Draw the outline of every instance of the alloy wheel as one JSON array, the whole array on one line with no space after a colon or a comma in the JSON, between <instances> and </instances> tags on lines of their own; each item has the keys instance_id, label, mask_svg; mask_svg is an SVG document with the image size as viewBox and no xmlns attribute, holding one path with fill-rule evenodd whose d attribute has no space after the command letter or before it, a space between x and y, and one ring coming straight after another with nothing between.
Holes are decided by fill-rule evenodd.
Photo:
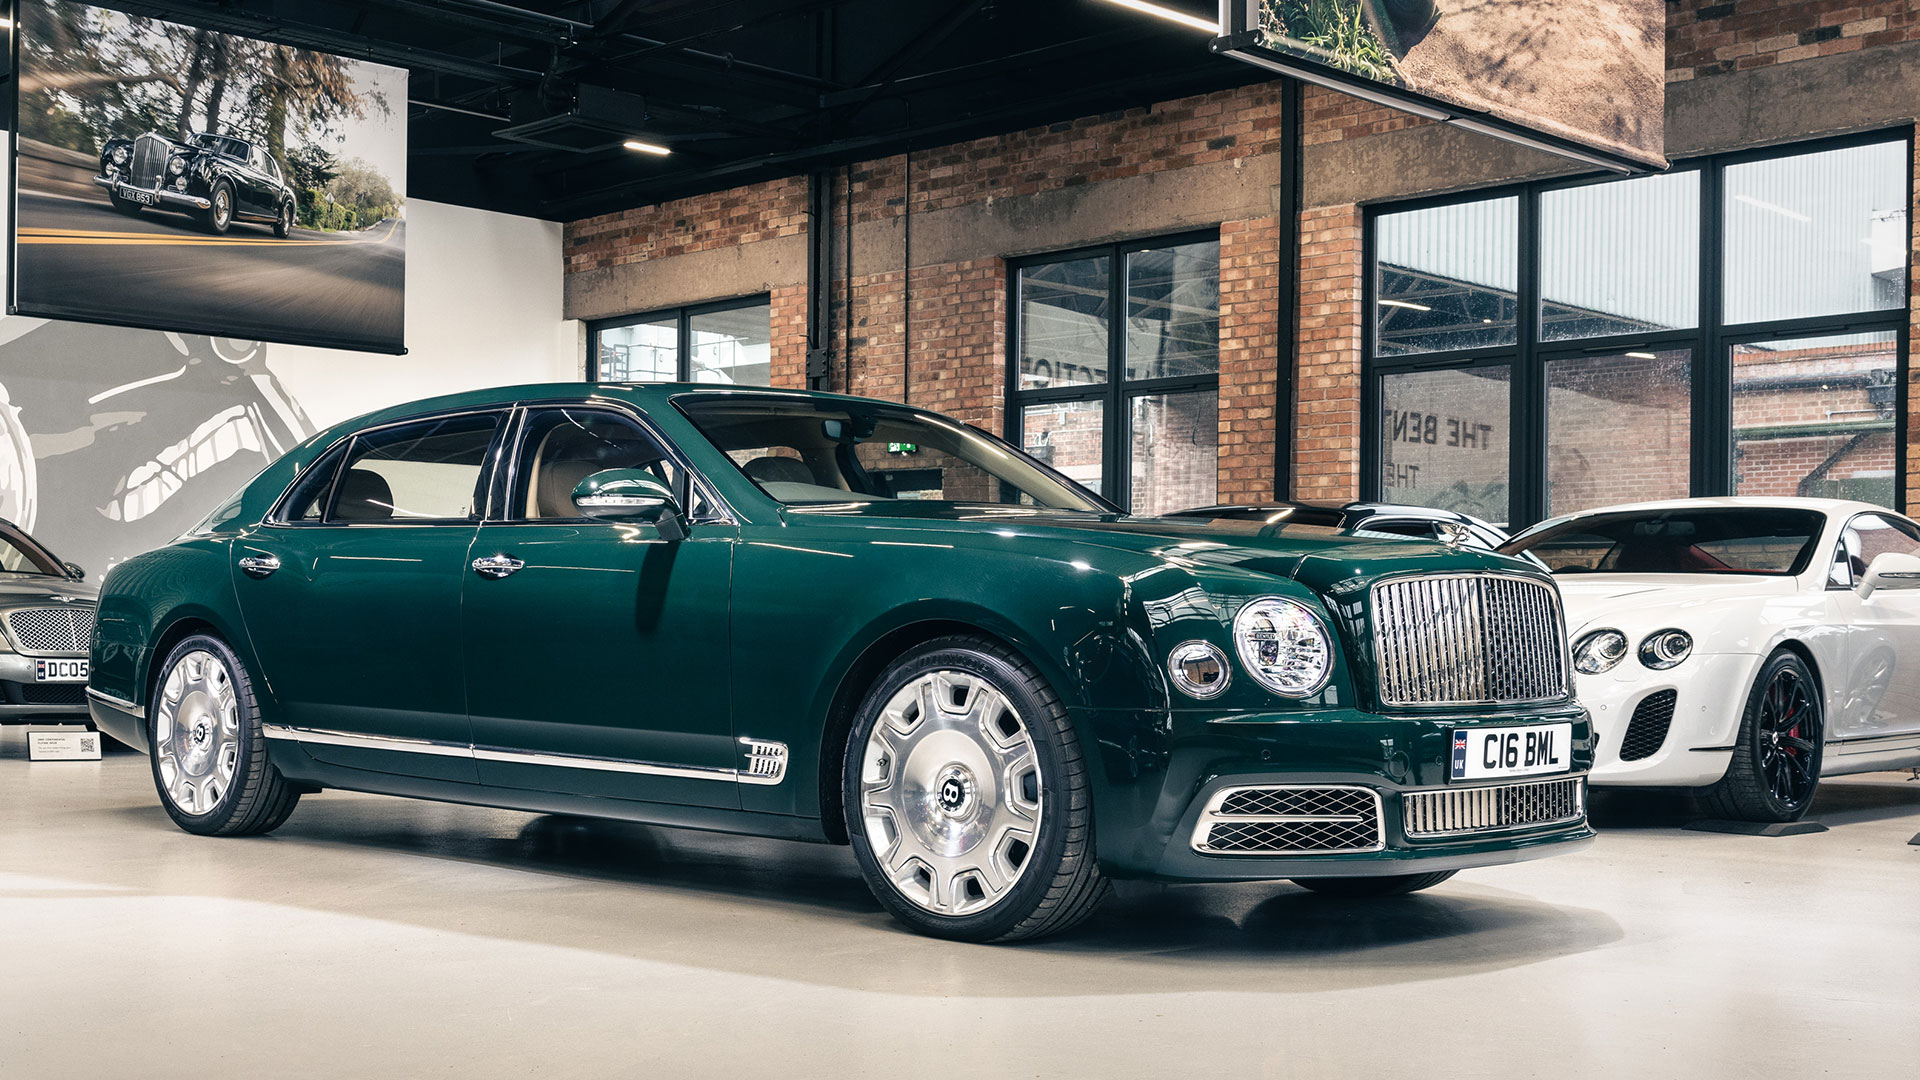
<instances>
[{"instance_id":1,"label":"alloy wheel","mask_svg":"<svg viewBox=\"0 0 1920 1080\"><path fill-rule=\"evenodd\" d=\"M1817 781L1816 767L1819 732L1819 719L1806 683L1793 668L1781 668L1769 683L1761 702L1756 734L1760 770L1768 791L1786 809L1798 809L1810 799Z\"/></svg>"},{"instance_id":2,"label":"alloy wheel","mask_svg":"<svg viewBox=\"0 0 1920 1080\"><path fill-rule=\"evenodd\" d=\"M946 916L968 915L992 907L1015 888L1030 861L1041 825L1043 802L1039 765L1031 732L1005 695L984 677L949 668L923 674L894 693L875 722L865 748L860 789L862 819L872 854L897 892L923 910Z\"/></svg>"},{"instance_id":3,"label":"alloy wheel","mask_svg":"<svg viewBox=\"0 0 1920 1080\"><path fill-rule=\"evenodd\" d=\"M197 816L211 813L232 786L237 770L240 745L240 712L232 675L223 662L210 651L196 650L186 654L165 674L154 713L154 750L163 793L181 812Z\"/></svg>"}]
</instances>

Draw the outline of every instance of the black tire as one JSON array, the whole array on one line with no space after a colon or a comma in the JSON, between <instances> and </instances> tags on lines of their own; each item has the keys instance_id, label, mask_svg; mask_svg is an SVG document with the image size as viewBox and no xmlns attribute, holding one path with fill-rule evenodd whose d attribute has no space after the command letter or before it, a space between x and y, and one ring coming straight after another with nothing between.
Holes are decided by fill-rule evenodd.
<instances>
[{"instance_id":1,"label":"black tire","mask_svg":"<svg viewBox=\"0 0 1920 1080\"><path fill-rule=\"evenodd\" d=\"M208 197L212 205L200 215L203 227L217 235L226 233L232 225L234 210L234 190L229 181L221 179L215 182L209 193Z\"/></svg>"},{"instance_id":2,"label":"black tire","mask_svg":"<svg viewBox=\"0 0 1920 1080\"><path fill-rule=\"evenodd\" d=\"M848 834L859 865L875 897L891 914L916 931L937 937L974 942L1007 942L1033 939L1065 931L1088 917L1111 890L1098 866L1093 833L1091 783L1078 738L1057 695L1029 662L997 642L981 637L958 635L930 641L899 658L884 671L860 706L849 735L842 784ZM1013 720L1003 711L996 723L1016 725L1033 747L1032 794L1039 822L1030 845L1016 843L1025 853L1009 886L984 909L954 915L940 913L905 895L884 870L869 838L863 780L870 738L894 696L923 678L945 672L984 682L1007 700ZM955 889L961 878L953 876L944 887ZM972 802L972 778L966 783L967 801ZM977 848L958 857L977 857Z\"/></svg>"},{"instance_id":3,"label":"black tire","mask_svg":"<svg viewBox=\"0 0 1920 1080\"><path fill-rule=\"evenodd\" d=\"M1797 820L1805 814L1819 786L1825 736L1824 713L1817 681L1802 657L1789 650L1775 652L1762 666L1747 699L1729 768L1723 778L1702 793L1703 807L1710 817L1764 823L1783 823Z\"/></svg>"},{"instance_id":4,"label":"black tire","mask_svg":"<svg viewBox=\"0 0 1920 1080\"><path fill-rule=\"evenodd\" d=\"M279 215L274 223L273 232L276 237L283 239L290 237L293 214L293 208L291 203L283 203L280 208Z\"/></svg>"},{"instance_id":5,"label":"black tire","mask_svg":"<svg viewBox=\"0 0 1920 1080\"><path fill-rule=\"evenodd\" d=\"M211 836L244 836L268 833L285 821L299 801L300 793L269 760L256 697L244 666L224 641L205 634L188 637L175 646L162 665L146 712L151 770L162 805L178 826L189 833ZM186 724L184 700L168 697L176 669L195 654L209 654L224 665L232 690L234 730L233 759L227 780L205 807L183 807L167 779L169 744L180 748L193 741L198 724ZM177 759L170 765L176 772L188 766ZM214 766L200 776L212 781ZM172 703L171 719L162 721ZM181 669L183 684L188 671Z\"/></svg>"},{"instance_id":6,"label":"black tire","mask_svg":"<svg viewBox=\"0 0 1920 1080\"><path fill-rule=\"evenodd\" d=\"M145 208L142 204L118 197L120 196L109 194L110 202L114 210L128 216L138 216Z\"/></svg>"},{"instance_id":7,"label":"black tire","mask_svg":"<svg viewBox=\"0 0 1920 1080\"><path fill-rule=\"evenodd\" d=\"M1344 898L1376 898L1401 896L1429 888L1451 879L1458 872L1451 870L1414 874L1367 877L1292 878L1294 884L1317 893Z\"/></svg>"}]
</instances>

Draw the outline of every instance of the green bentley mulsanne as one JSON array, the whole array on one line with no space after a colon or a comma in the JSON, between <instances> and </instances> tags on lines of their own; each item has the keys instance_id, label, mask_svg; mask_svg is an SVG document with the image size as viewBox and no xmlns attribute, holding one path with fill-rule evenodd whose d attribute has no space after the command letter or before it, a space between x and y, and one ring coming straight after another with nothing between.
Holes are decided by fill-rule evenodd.
<instances>
[{"instance_id":1,"label":"green bentley mulsanne","mask_svg":"<svg viewBox=\"0 0 1920 1080\"><path fill-rule=\"evenodd\" d=\"M1089 914L1116 876L1198 881L1287 879L1330 894L1379 897L1432 886L1458 870L1566 852L1591 841L1584 800L1594 732L1570 691L1568 650L1556 586L1536 565L1469 548L1351 537L1285 520L1135 518L975 427L895 404L826 394L677 385L563 385L469 393L396 407L326 430L274 464L185 538L115 566L102 586L88 698L97 725L149 753L161 803L182 829L206 835L261 834L284 821L302 794L333 788L851 845L878 901L918 931L967 940L1016 940L1064 930Z\"/></svg>"}]
</instances>

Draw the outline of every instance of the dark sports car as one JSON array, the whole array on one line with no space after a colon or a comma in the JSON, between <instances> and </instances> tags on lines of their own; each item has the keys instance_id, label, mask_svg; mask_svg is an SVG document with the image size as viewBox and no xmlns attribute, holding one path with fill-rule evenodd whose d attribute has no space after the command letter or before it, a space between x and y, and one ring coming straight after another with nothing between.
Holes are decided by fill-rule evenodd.
<instances>
[{"instance_id":1,"label":"dark sports car","mask_svg":"<svg viewBox=\"0 0 1920 1080\"><path fill-rule=\"evenodd\" d=\"M210 232L225 233L235 220L270 225L276 237L288 237L294 219L295 197L276 160L261 147L233 136L194 132L181 142L151 131L132 139L108 139L101 152L101 170L93 182L106 190L115 209L135 215L148 208L188 213Z\"/></svg>"}]
</instances>

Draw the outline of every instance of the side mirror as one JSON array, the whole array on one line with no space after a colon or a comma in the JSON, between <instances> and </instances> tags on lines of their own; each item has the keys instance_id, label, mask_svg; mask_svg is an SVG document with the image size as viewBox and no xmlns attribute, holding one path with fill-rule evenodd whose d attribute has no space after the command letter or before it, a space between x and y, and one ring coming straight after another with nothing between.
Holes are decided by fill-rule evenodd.
<instances>
[{"instance_id":1,"label":"side mirror","mask_svg":"<svg viewBox=\"0 0 1920 1080\"><path fill-rule=\"evenodd\" d=\"M69 577L75 581L82 581L85 577L85 572L83 568L76 563L70 562L65 562L62 567Z\"/></svg>"},{"instance_id":2,"label":"side mirror","mask_svg":"<svg viewBox=\"0 0 1920 1080\"><path fill-rule=\"evenodd\" d=\"M1864 599L1881 590L1911 590L1920 589L1920 557L1896 552L1886 552L1874 558L1856 588L1859 596Z\"/></svg>"},{"instance_id":3,"label":"side mirror","mask_svg":"<svg viewBox=\"0 0 1920 1080\"><path fill-rule=\"evenodd\" d=\"M676 540L685 537L681 522L681 509L670 487L652 474L643 470L625 469L610 469L591 474L579 482L572 492L572 501L582 516L602 521L654 524L665 539Z\"/></svg>"}]
</instances>

